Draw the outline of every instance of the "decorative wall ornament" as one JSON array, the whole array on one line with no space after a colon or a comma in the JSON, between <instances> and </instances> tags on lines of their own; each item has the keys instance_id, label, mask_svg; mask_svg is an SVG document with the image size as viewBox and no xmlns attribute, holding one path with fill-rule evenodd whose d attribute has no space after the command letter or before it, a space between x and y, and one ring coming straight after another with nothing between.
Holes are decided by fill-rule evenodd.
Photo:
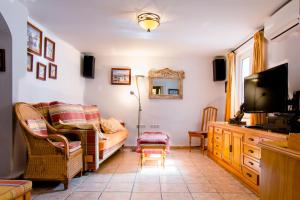
<instances>
[{"instance_id":1,"label":"decorative wall ornament","mask_svg":"<svg viewBox=\"0 0 300 200\"><path fill-rule=\"evenodd\" d=\"M37 63L36 76L37 79L45 81L46 79L46 65L39 62Z\"/></svg>"},{"instance_id":2,"label":"decorative wall ornament","mask_svg":"<svg viewBox=\"0 0 300 200\"><path fill-rule=\"evenodd\" d=\"M165 69L157 70L153 70L149 71L149 98L154 99L182 99L183 97L183 79L185 78L185 74L184 71L177 71L167 68L163 68Z\"/></svg>"},{"instance_id":3,"label":"decorative wall ornament","mask_svg":"<svg viewBox=\"0 0 300 200\"><path fill-rule=\"evenodd\" d=\"M44 45L44 57L50 61L54 62L55 60L55 42L50 39L46 37L45 36Z\"/></svg>"},{"instance_id":4,"label":"decorative wall ornament","mask_svg":"<svg viewBox=\"0 0 300 200\"><path fill-rule=\"evenodd\" d=\"M52 79L57 79L57 65L53 64L54 63L49 63L48 69L49 67L49 73L48 77Z\"/></svg>"},{"instance_id":5,"label":"decorative wall ornament","mask_svg":"<svg viewBox=\"0 0 300 200\"><path fill-rule=\"evenodd\" d=\"M33 70L33 54L29 53L27 53L27 70L28 72L32 72Z\"/></svg>"},{"instance_id":6,"label":"decorative wall ornament","mask_svg":"<svg viewBox=\"0 0 300 200\"><path fill-rule=\"evenodd\" d=\"M129 68L112 68L111 71L111 84L114 85L130 85L131 83L131 69Z\"/></svg>"},{"instance_id":7,"label":"decorative wall ornament","mask_svg":"<svg viewBox=\"0 0 300 200\"><path fill-rule=\"evenodd\" d=\"M29 52L39 55L42 55L42 31L29 22L27 22L27 48Z\"/></svg>"},{"instance_id":8,"label":"decorative wall ornament","mask_svg":"<svg viewBox=\"0 0 300 200\"><path fill-rule=\"evenodd\" d=\"M6 66L5 55L5 49L0 49L0 72L5 72L6 71L6 67L5 64Z\"/></svg>"}]
</instances>

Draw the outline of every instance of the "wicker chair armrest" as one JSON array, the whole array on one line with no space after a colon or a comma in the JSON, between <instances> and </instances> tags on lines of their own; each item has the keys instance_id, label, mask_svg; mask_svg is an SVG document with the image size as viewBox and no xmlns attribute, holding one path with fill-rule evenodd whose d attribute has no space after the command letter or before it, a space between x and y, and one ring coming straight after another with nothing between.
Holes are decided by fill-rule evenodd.
<instances>
[{"instance_id":1,"label":"wicker chair armrest","mask_svg":"<svg viewBox=\"0 0 300 200\"><path fill-rule=\"evenodd\" d=\"M65 136L57 134L52 134L48 136L48 139L51 144L58 148L61 148L56 146L52 143L51 139L52 140L59 141L59 142L63 142L64 144L64 148L63 148L65 155L67 158L68 160L69 156L69 144L68 140Z\"/></svg>"}]
</instances>

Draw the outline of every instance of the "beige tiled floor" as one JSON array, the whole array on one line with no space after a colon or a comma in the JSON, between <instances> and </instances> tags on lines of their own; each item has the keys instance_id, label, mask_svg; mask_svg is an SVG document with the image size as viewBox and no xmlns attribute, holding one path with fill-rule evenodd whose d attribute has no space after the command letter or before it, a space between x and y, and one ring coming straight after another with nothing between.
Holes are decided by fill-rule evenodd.
<instances>
[{"instance_id":1,"label":"beige tiled floor","mask_svg":"<svg viewBox=\"0 0 300 200\"><path fill-rule=\"evenodd\" d=\"M97 172L89 173L82 177L73 179L68 190L63 191L63 185L59 183L43 183L35 182L33 187L32 198L35 200L90 200L98 199L103 200L254 200L258 199L254 194L227 172L206 156L204 156L197 150L193 150L191 153L186 150L172 150L170 155L168 155L165 168L160 168L156 161L146 162L142 170L139 165L139 155L127 149L118 152L101 165Z\"/></svg>"}]
</instances>

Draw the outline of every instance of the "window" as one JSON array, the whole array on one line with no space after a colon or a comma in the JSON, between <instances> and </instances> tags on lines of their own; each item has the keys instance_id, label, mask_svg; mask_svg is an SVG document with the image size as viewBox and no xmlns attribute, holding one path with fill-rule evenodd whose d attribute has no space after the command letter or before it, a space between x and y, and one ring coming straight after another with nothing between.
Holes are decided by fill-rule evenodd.
<instances>
[{"instance_id":1,"label":"window","mask_svg":"<svg viewBox=\"0 0 300 200\"><path fill-rule=\"evenodd\" d=\"M252 45L251 47L250 45L237 53L236 60L236 74L235 81L236 85L235 88L234 107L234 113L235 113L239 110L240 106L244 101L244 78L252 74ZM245 114L243 120L247 122L251 120L250 119L249 115Z\"/></svg>"}]
</instances>

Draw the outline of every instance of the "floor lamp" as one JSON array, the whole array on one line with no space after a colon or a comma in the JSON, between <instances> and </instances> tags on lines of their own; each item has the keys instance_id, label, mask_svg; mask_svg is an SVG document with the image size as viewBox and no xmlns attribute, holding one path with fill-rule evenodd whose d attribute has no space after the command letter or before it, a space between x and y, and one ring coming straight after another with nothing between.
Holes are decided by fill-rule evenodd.
<instances>
[{"instance_id":1,"label":"floor lamp","mask_svg":"<svg viewBox=\"0 0 300 200\"><path fill-rule=\"evenodd\" d=\"M138 138L140 135L140 127L141 113L142 109L140 95L139 84L139 80L140 78L144 78L146 76L142 75L136 75L135 78L137 89L137 95L133 92L135 91L130 91L130 94L135 96L137 98L138 102L138 123L137 127L138 131Z\"/></svg>"}]
</instances>

